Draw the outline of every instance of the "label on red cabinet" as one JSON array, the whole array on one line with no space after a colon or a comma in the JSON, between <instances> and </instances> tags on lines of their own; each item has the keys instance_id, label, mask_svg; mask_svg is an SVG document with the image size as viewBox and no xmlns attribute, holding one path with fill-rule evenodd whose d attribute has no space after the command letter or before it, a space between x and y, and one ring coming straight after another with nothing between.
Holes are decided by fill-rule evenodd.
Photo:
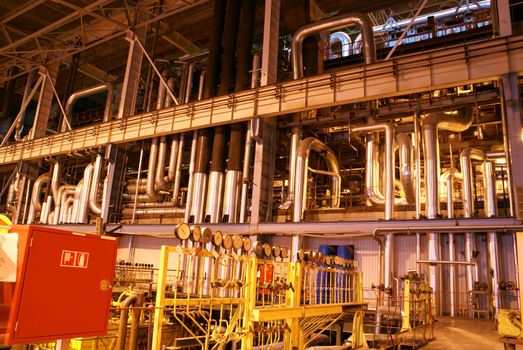
<instances>
[{"instance_id":1,"label":"label on red cabinet","mask_svg":"<svg viewBox=\"0 0 523 350\"><path fill-rule=\"evenodd\" d=\"M87 268L89 260L89 253L83 252L63 250L62 252L60 266L64 267L83 268Z\"/></svg>"}]
</instances>

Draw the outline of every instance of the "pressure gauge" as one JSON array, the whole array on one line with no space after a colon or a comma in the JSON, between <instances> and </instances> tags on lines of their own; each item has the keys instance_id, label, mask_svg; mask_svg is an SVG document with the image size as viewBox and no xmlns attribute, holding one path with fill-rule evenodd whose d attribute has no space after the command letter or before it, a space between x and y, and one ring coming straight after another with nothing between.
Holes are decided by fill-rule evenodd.
<instances>
[{"instance_id":1,"label":"pressure gauge","mask_svg":"<svg viewBox=\"0 0 523 350\"><path fill-rule=\"evenodd\" d=\"M192 227L192 231L191 233L192 235L191 240L195 242L199 242L201 238L201 230L200 226L196 225Z\"/></svg>"},{"instance_id":2,"label":"pressure gauge","mask_svg":"<svg viewBox=\"0 0 523 350\"><path fill-rule=\"evenodd\" d=\"M281 247L281 258L284 259L288 258L289 256L289 251L287 247Z\"/></svg>"},{"instance_id":3,"label":"pressure gauge","mask_svg":"<svg viewBox=\"0 0 523 350\"><path fill-rule=\"evenodd\" d=\"M252 242L250 238L248 237L244 237L242 240L243 249L245 252L249 252L250 251L252 246Z\"/></svg>"},{"instance_id":4,"label":"pressure gauge","mask_svg":"<svg viewBox=\"0 0 523 350\"><path fill-rule=\"evenodd\" d=\"M271 257L271 252L272 248L271 247L268 243L264 243L262 246L262 251L266 258Z\"/></svg>"},{"instance_id":5,"label":"pressure gauge","mask_svg":"<svg viewBox=\"0 0 523 350\"><path fill-rule=\"evenodd\" d=\"M243 244L241 236L237 234L236 234L232 236L232 245L235 250L241 249Z\"/></svg>"},{"instance_id":6,"label":"pressure gauge","mask_svg":"<svg viewBox=\"0 0 523 350\"><path fill-rule=\"evenodd\" d=\"M277 258L281 256L281 248L278 246L273 246L272 248L272 252L274 256L275 257Z\"/></svg>"},{"instance_id":7,"label":"pressure gauge","mask_svg":"<svg viewBox=\"0 0 523 350\"><path fill-rule=\"evenodd\" d=\"M223 237L222 247L227 250L231 248L233 243L232 237L228 234L224 234Z\"/></svg>"},{"instance_id":8,"label":"pressure gauge","mask_svg":"<svg viewBox=\"0 0 523 350\"><path fill-rule=\"evenodd\" d=\"M305 260L305 254L304 250L300 249L299 251L298 249L297 257L300 262L304 262Z\"/></svg>"},{"instance_id":9,"label":"pressure gauge","mask_svg":"<svg viewBox=\"0 0 523 350\"><path fill-rule=\"evenodd\" d=\"M175 231L177 237L181 240L185 240L189 238L191 233L191 229L189 225L185 223L183 223L178 225Z\"/></svg>"},{"instance_id":10,"label":"pressure gauge","mask_svg":"<svg viewBox=\"0 0 523 350\"><path fill-rule=\"evenodd\" d=\"M200 242L203 244L205 244L210 243L213 237L212 231L209 227L205 227L201 229L201 233Z\"/></svg>"},{"instance_id":11,"label":"pressure gauge","mask_svg":"<svg viewBox=\"0 0 523 350\"><path fill-rule=\"evenodd\" d=\"M221 231L216 231L213 235L213 243L216 247L220 247L222 245L223 239L223 235Z\"/></svg>"}]
</instances>

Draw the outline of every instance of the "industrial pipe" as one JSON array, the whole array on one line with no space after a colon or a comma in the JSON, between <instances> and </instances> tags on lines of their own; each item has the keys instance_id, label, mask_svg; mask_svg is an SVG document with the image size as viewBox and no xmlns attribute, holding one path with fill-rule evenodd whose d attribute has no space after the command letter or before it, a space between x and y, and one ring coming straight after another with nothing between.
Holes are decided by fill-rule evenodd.
<instances>
[{"instance_id":1,"label":"industrial pipe","mask_svg":"<svg viewBox=\"0 0 523 350\"><path fill-rule=\"evenodd\" d=\"M150 201L152 202L159 201L160 195L155 187L155 178L156 168L158 157L158 138L156 137L151 140L148 165L147 185L147 189L146 193Z\"/></svg>"},{"instance_id":2,"label":"industrial pipe","mask_svg":"<svg viewBox=\"0 0 523 350\"><path fill-rule=\"evenodd\" d=\"M209 161L210 129L204 129L199 131L198 137L197 150L193 178L194 176L192 194L191 212L192 222L197 223L201 223L203 219L205 199L207 184L207 176Z\"/></svg>"},{"instance_id":3,"label":"industrial pipe","mask_svg":"<svg viewBox=\"0 0 523 350\"><path fill-rule=\"evenodd\" d=\"M82 189L80 197L77 216L75 219L76 223L87 223L87 219L89 204L89 193L91 188L94 169L93 164L89 164L86 168L84 172L83 182Z\"/></svg>"},{"instance_id":4,"label":"industrial pipe","mask_svg":"<svg viewBox=\"0 0 523 350\"><path fill-rule=\"evenodd\" d=\"M110 119L114 93L114 86L110 83L106 83L104 84L87 88L76 92L71 95L67 100L65 110L65 114L64 118L70 119L72 116L73 107L76 101L81 98L97 94L102 92L107 91L106 103L104 113L104 121L108 121ZM61 126L61 132L65 132L67 129L67 123L64 121Z\"/></svg>"},{"instance_id":5,"label":"industrial pipe","mask_svg":"<svg viewBox=\"0 0 523 350\"><path fill-rule=\"evenodd\" d=\"M62 208L64 203L67 196L75 194L76 186L72 185L61 185L58 191L58 200L59 204L55 207L55 214L53 222L54 226L55 225L59 224L63 217L64 210Z\"/></svg>"},{"instance_id":6,"label":"industrial pipe","mask_svg":"<svg viewBox=\"0 0 523 350\"><path fill-rule=\"evenodd\" d=\"M458 132L462 132L468 129L472 123L474 114L472 108L465 108L458 111L456 115L441 113L431 113L422 119L422 129L424 146L425 172L426 204L426 211L428 219L433 219L437 218L439 209L439 196L438 183L440 174L439 145L438 130L440 129ZM428 256L429 260L439 260L440 254L440 237L432 233L427 234L428 252ZM433 289L435 294L440 293L438 282L436 266L429 266L429 284Z\"/></svg>"},{"instance_id":7,"label":"industrial pipe","mask_svg":"<svg viewBox=\"0 0 523 350\"><path fill-rule=\"evenodd\" d=\"M363 53L365 64L373 64L376 60L376 54L373 30L371 22L367 15L356 13L343 14L344 15L326 19L318 22L312 23L302 27L295 32L292 38L292 46L291 50L293 65L293 79L299 79L303 77L302 44L303 40L307 37L316 34L329 30L333 30L343 28L354 24L359 26L362 33L363 41Z\"/></svg>"},{"instance_id":8,"label":"industrial pipe","mask_svg":"<svg viewBox=\"0 0 523 350\"><path fill-rule=\"evenodd\" d=\"M415 186L415 182L413 169L412 154L412 143L411 139L409 135L405 133L401 133L396 136L396 141L399 147L399 163L400 167L399 171L401 184L408 204L414 204L416 200Z\"/></svg>"},{"instance_id":9,"label":"industrial pipe","mask_svg":"<svg viewBox=\"0 0 523 350\"><path fill-rule=\"evenodd\" d=\"M128 319L129 309L132 305L136 308L132 309L133 314L131 326L131 332L129 342L128 350L136 350L140 317L141 312L139 308L143 306L144 298L143 294L139 294L134 292L126 298L120 305L120 315L118 333L117 339L116 350L126 350L126 343Z\"/></svg>"},{"instance_id":10,"label":"industrial pipe","mask_svg":"<svg viewBox=\"0 0 523 350\"><path fill-rule=\"evenodd\" d=\"M49 184L50 178L49 174L47 173L39 176L36 180L33 186L28 216L27 220L27 224L32 224L34 221L36 216L36 212L42 211L42 205L40 201L40 196L42 192L43 187Z\"/></svg>"},{"instance_id":11,"label":"industrial pipe","mask_svg":"<svg viewBox=\"0 0 523 350\"><path fill-rule=\"evenodd\" d=\"M222 209L223 199L224 173L225 169L225 152L227 145L227 128L224 126L219 126L214 129L214 133L212 151L212 158L210 171L209 175L208 190L205 208L205 222L216 223L220 221Z\"/></svg>"},{"instance_id":12,"label":"industrial pipe","mask_svg":"<svg viewBox=\"0 0 523 350\"><path fill-rule=\"evenodd\" d=\"M230 139L227 169L225 183L223 207L223 222L235 223L238 222L238 207L240 198L242 171L243 149L245 129L243 123L238 123L231 125Z\"/></svg>"},{"instance_id":13,"label":"industrial pipe","mask_svg":"<svg viewBox=\"0 0 523 350\"><path fill-rule=\"evenodd\" d=\"M489 269L491 272L491 280L493 304L496 318L500 307L499 290L499 283L500 267L498 247L498 234L495 232L489 232L488 235L487 246L488 244ZM497 204L496 189L495 168L494 161L486 160L483 164L484 196L485 214L488 218L497 216Z\"/></svg>"},{"instance_id":14,"label":"industrial pipe","mask_svg":"<svg viewBox=\"0 0 523 350\"><path fill-rule=\"evenodd\" d=\"M320 153L326 161L331 175L331 207L338 208L340 203L341 181L339 163L333 151L317 138L313 137L307 137L300 144L297 151L296 172L296 196L295 200L293 222L301 222L306 203L308 163L310 152L311 150Z\"/></svg>"},{"instance_id":15,"label":"industrial pipe","mask_svg":"<svg viewBox=\"0 0 523 350\"><path fill-rule=\"evenodd\" d=\"M393 149L394 131L391 125L387 124L374 124L372 125L357 127L350 130L350 134L363 133L367 133L381 131L385 131L385 184L385 220L392 220L394 215L394 184L395 180L394 167L394 153ZM385 287L389 287L391 283L391 279L394 274L394 237L392 233L388 233L385 239L384 250L384 281ZM367 164L366 180L367 186L367 194L370 195L369 198L375 198L375 186L372 186L372 190L369 189L369 177L378 178L374 173L375 169L368 166L376 167L375 162L371 162ZM374 153L374 144L372 139L368 144L367 155L370 152ZM375 160L375 156L371 153L372 161Z\"/></svg>"},{"instance_id":16,"label":"industrial pipe","mask_svg":"<svg viewBox=\"0 0 523 350\"><path fill-rule=\"evenodd\" d=\"M101 217L102 211L102 205L98 202L98 198L99 184L101 176L103 165L103 157L100 153L96 159L93 172L93 177L89 194L89 207L94 214Z\"/></svg>"}]
</instances>

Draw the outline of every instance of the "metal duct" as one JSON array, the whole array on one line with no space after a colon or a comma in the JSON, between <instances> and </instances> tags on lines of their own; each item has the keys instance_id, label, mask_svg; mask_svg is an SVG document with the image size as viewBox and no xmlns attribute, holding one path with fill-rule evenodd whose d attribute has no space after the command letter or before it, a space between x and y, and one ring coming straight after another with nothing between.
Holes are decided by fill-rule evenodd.
<instances>
[{"instance_id":1,"label":"metal duct","mask_svg":"<svg viewBox=\"0 0 523 350\"><path fill-rule=\"evenodd\" d=\"M88 210L89 204L89 195L92 183L94 168L93 164L89 164L84 171L83 184L79 202L78 213L77 212L76 223L87 223Z\"/></svg>"},{"instance_id":2,"label":"metal duct","mask_svg":"<svg viewBox=\"0 0 523 350\"><path fill-rule=\"evenodd\" d=\"M102 211L102 204L98 202L98 198L99 184L103 167L103 156L99 154L96 159L93 172L93 177L89 194L89 207L94 214L101 217Z\"/></svg>"},{"instance_id":3,"label":"metal duct","mask_svg":"<svg viewBox=\"0 0 523 350\"><path fill-rule=\"evenodd\" d=\"M149 168L148 170L149 174L153 173L155 178L154 183L154 191L166 190L167 188L164 177L165 167L165 161L167 149L167 143L166 136L162 136L160 139L159 144L157 151L158 155L158 158L156 162L156 170ZM156 108L158 110L164 108L164 104L166 99L166 89L165 85L160 82L158 89L158 92ZM165 69L162 73L162 77L159 79L168 80L169 70Z\"/></svg>"},{"instance_id":4,"label":"metal duct","mask_svg":"<svg viewBox=\"0 0 523 350\"><path fill-rule=\"evenodd\" d=\"M207 78L206 78L203 96L205 98L209 98L213 97L215 87L217 80L220 55L222 38L224 28L224 24L226 12L226 0L215 0L214 6L212 32L209 48L209 54L207 64Z\"/></svg>"},{"instance_id":5,"label":"metal duct","mask_svg":"<svg viewBox=\"0 0 523 350\"><path fill-rule=\"evenodd\" d=\"M411 139L409 135L405 133L401 133L396 136L396 141L399 147L400 179L407 203L414 204L416 200L414 171L413 170L412 143Z\"/></svg>"},{"instance_id":6,"label":"metal duct","mask_svg":"<svg viewBox=\"0 0 523 350\"><path fill-rule=\"evenodd\" d=\"M50 177L48 173L39 176L36 180L33 186L30 204L28 216L27 220L27 224L32 224L34 221L36 216L36 212L42 211L42 205L40 201L40 196L42 192L43 187L49 183Z\"/></svg>"},{"instance_id":7,"label":"metal duct","mask_svg":"<svg viewBox=\"0 0 523 350\"><path fill-rule=\"evenodd\" d=\"M97 94L102 92L107 91L106 103L105 107L104 116L104 121L108 121L110 119L114 93L114 86L110 83L106 83L104 84L84 89L76 92L71 95L68 99L66 103L65 112L65 118L70 120L72 116L72 112L74 104L78 99L89 96ZM61 132L65 132L67 129L67 123L64 121L61 126Z\"/></svg>"},{"instance_id":8,"label":"metal duct","mask_svg":"<svg viewBox=\"0 0 523 350\"><path fill-rule=\"evenodd\" d=\"M239 123L231 125L231 132L229 148L227 170L226 175L224 196L223 209L223 222L235 223L238 222L238 207L240 198L242 171L243 150L245 129L243 123Z\"/></svg>"},{"instance_id":9,"label":"metal duct","mask_svg":"<svg viewBox=\"0 0 523 350\"><path fill-rule=\"evenodd\" d=\"M212 155L211 170L209 176L208 191L205 209L205 221L212 223L220 222L223 200L224 173L225 169L225 152L227 145L227 128L224 126L219 126L214 129L214 134L212 150Z\"/></svg>"},{"instance_id":10,"label":"metal duct","mask_svg":"<svg viewBox=\"0 0 523 350\"><path fill-rule=\"evenodd\" d=\"M442 129L457 132L462 132L468 129L472 123L473 119L473 110L469 108L465 108L458 111L457 115L453 115L442 113L432 113L427 115L422 121L423 144L425 165L426 210L427 219L433 219L437 218L439 207L439 197L438 182L440 174L439 145L438 130ZM427 238L429 260L440 260L440 236L433 233L428 233ZM440 292L437 275L437 267L433 265L429 265L429 283L436 295ZM467 269L471 269L470 265Z\"/></svg>"},{"instance_id":11,"label":"metal duct","mask_svg":"<svg viewBox=\"0 0 523 350\"><path fill-rule=\"evenodd\" d=\"M316 34L329 30L339 29L351 25L359 25L363 38L363 53L365 64L373 64L376 60L376 54L373 30L371 22L367 15L358 13L349 13L344 15L326 19L321 21L309 24L300 28L292 37L292 47L291 49L293 65L293 79L299 79L303 77L302 44L303 40L307 37Z\"/></svg>"}]
</instances>

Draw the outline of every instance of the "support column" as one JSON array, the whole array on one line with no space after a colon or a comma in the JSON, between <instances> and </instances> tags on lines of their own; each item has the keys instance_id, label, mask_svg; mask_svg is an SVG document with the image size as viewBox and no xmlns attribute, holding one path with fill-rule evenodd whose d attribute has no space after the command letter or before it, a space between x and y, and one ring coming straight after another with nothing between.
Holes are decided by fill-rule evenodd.
<instances>
[{"instance_id":1,"label":"support column","mask_svg":"<svg viewBox=\"0 0 523 350\"><path fill-rule=\"evenodd\" d=\"M60 62L56 62L47 66L47 70L48 76L44 80L40 89L40 95L39 95L37 108L35 113L35 117L32 129L30 133L30 139L34 139L44 137L46 134L46 130L54 96L53 85L55 85L58 73ZM45 69L41 69L41 73L45 73ZM51 81L48 80L50 77Z\"/></svg>"},{"instance_id":2,"label":"support column","mask_svg":"<svg viewBox=\"0 0 523 350\"><path fill-rule=\"evenodd\" d=\"M146 39L147 30L147 26L141 26L133 33L128 33L126 39L130 42L129 47L127 63L124 79L121 87L117 118L123 118L135 114L136 97L138 92L139 82L142 65L143 53L138 43L133 40L135 35L143 45ZM104 187L101 218L104 224L108 223L112 213L118 212L122 193L121 187L124 174L127 154L127 145L116 145L108 144L106 150L106 158L108 162L108 167L106 180ZM137 22L147 20L146 15L140 14Z\"/></svg>"},{"instance_id":3,"label":"support column","mask_svg":"<svg viewBox=\"0 0 523 350\"><path fill-rule=\"evenodd\" d=\"M252 133L253 137L256 142L255 149L251 215L251 223L256 224L262 222L270 221L272 209L272 198L275 158L275 147L276 125L275 118L269 118L259 119L255 118L252 122ZM261 76L261 86L275 83L277 79L278 44L279 32L280 4L280 0L265 0L264 31Z\"/></svg>"},{"instance_id":4,"label":"support column","mask_svg":"<svg viewBox=\"0 0 523 350\"><path fill-rule=\"evenodd\" d=\"M493 23L494 33L495 36L508 36L512 35L512 23L510 9L510 0L496 0L492 2L492 10L494 14L494 19Z\"/></svg>"}]
</instances>

